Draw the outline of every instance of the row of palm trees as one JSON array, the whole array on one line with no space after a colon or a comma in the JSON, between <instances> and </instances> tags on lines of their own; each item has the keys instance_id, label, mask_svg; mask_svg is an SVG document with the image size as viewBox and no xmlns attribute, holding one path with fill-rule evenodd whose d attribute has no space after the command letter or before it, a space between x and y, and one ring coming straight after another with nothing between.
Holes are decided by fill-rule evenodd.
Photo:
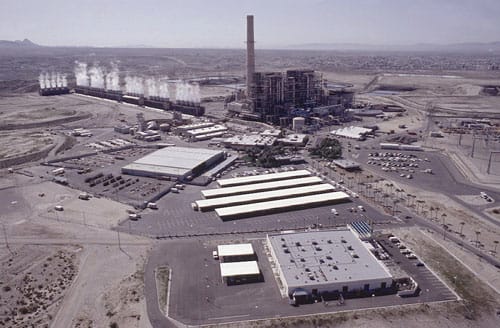
<instances>
[{"instance_id":1,"label":"row of palm trees","mask_svg":"<svg viewBox=\"0 0 500 328\"><path fill-rule=\"evenodd\" d=\"M339 180L343 180L348 188L353 188L356 186L358 193L372 200L376 203L380 203L385 208L391 210L393 216L398 212L397 206L401 203L405 203L407 207L415 209L416 213L437 221L441 218L443 230L443 237L445 240L448 227L446 222L447 214L441 211L440 207L429 205L427 208L425 200L417 199L416 195L406 192L403 188L399 188L392 183L386 181L371 174L363 174L359 171L349 174L345 172L337 172ZM479 238L481 231L475 230L476 238L474 242L478 249L481 244ZM463 230L466 223L461 221L459 235L464 238ZM333 178L333 170L329 168L324 173L330 178ZM494 246L493 253L496 254L499 241L493 240ZM316 162L316 168L320 170L320 161ZM324 165L322 168L325 169Z\"/></svg>"}]
</instances>

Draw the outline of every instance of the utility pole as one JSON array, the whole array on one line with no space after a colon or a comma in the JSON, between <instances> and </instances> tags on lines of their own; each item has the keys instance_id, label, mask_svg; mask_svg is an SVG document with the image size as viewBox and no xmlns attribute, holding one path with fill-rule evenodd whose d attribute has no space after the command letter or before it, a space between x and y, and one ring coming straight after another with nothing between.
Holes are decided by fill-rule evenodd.
<instances>
[{"instance_id":1,"label":"utility pole","mask_svg":"<svg viewBox=\"0 0 500 328\"><path fill-rule=\"evenodd\" d=\"M475 145L476 141L475 135L473 133L472 138L472 147L471 158L474 158Z\"/></svg>"},{"instance_id":2,"label":"utility pole","mask_svg":"<svg viewBox=\"0 0 500 328\"><path fill-rule=\"evenodd\" d=\"M118 229L117 231L118 241L119 249L122 250L121 245L120 237L120 233Z\"/></svg>"},{"instance_id":3,"label":"utility pole","mask_svg":"<svg viewBox=\"0 0 500 328\"><path fill-rule=\"evenodd\" d=\"M487 174L490 174L491 166L492 158L494 154L500 154L500 152L498 151L491 151L490 153L487 169Z\"/></svg>"}]
</instances>

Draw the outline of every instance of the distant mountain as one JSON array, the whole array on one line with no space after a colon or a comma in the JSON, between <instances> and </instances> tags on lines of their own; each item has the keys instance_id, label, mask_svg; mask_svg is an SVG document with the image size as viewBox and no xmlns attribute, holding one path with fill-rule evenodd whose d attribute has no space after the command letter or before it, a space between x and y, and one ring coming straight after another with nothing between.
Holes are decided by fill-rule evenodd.
<instances>
[{"instance_id":1,"label":"distant mountain","mask_svg":"<svg viewBox=\"0 0 500 328\"><path fill-rule=\"evenodd\" d=\"M5 40L0 40L0 47L19 47L17 48L26 47L24 48L31 47L40 47L40 45L34 43L28 39L23 39L25 40L17 40L13 41Z\"/></svg>"},{"instance_id":2,"label":"distant mountain","mask_svg":"<svg viewBox=\"0 0 500 328\"><path fill-rule=\"evenodd\" d=\"M496 42L484 43L464 43L442 44L423 43L407 45L383 45L347 43L314 43L291 45L284 48L288 49L320 50L356 51L427 51L436 52L440 51L447 52L489 52L500 53L500 41Z\"/></svg>"}]
</instances>

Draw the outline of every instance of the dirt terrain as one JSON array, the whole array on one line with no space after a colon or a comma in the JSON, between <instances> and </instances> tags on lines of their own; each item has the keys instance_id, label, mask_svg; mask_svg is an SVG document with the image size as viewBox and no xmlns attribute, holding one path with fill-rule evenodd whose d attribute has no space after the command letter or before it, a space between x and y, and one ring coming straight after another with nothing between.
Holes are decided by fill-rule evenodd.
<instances>
[{"instance_id":1,"label":"dirt terrain","mask_svg":"<svg viewBox=\"0 0 500 328\"><path fill-rule=\"evenodd\" d=\"M116 232L113 228L126 217L126 211L131 207L105 198L93 198L86 202L78 199L79 191L40 178L48 169L32 163L30 158L13 173L0 170L0 190L1 222L5 232L5 242L0 248L0 327L48 327L151 327L147 315L143 288L144 264L154 241L143 237ZM26 56L10 50L0 52L0 160L25 155L62 144L68 131L77 127L105 129L124 121L135 122L137 113L145 111L132 106L121 106L76 95L42 97L37 94L37 77L41 70L55 70L71 74L76 59L107 64L118 60L123 73L188 78L212 75L237 75L242 81L245 61L243 50L129 49L56 49L39 49ZM374 121L382 132L388 132L405 123L409 130L421 130L426 125L426 104L432 103L447 116L449 111L498 114L500 97L483 95L483 85L500 85L499 75L486 70L487 64L498 59L495 54L481 59L467 57L383 55L379 56L316 51L257 51L257 69L282 69L308 67L323 71L329 82L350 84L354 90L364 92L356 96L356 102L402 105L406 110L405 115L386 121ZM457 246L425 231L400 231L403 238L427 264L453 286L467 302L449 303L342 313L311 318L277 319L233 325L243 327L313 327L324 326L353 327L418 327L430 325L438 327L498 327L498 296L490 291L500 287L498 271L489 267ZM498 236L498 228L466 212L459 204L440 194L424 192L406 185L400 185L408 192L425 201L428 207L440 207L438 222L444 212L450 232L457 235L463 225L463 243L475 242L478 228L483 250L491 251ZM202 86L202 97L217 97L215 101L205 103L208 113L224 118L223 98L237 85ZM485 176L484 163L487 157L483 146L483 156L465 161L469 170L481 172L484 181L494 181L494 177ZM425 145L437 149L450 149L457 142L454 135ZM169 113L145 112L145 117L171 118ZM455 149L459 156L468 156L469 148ZM473 297L467 290L479 290L482 300ZM462 199L473 203L479 200L466 194ZM435 63L434 70L421 69L430 62ZM83 148L88 141L80 139L75 147ZM489 209L487 213L500 220L494 209ZM377 94L376 90L397 92L393 94ZM55 205L62 205L65 211L55 212ZM441 245L462 261L446 254ZM456 269L457 278L450 272L450 268ZM470 62L472 66L462 67L464 61ZM480 180L471 174L471 181Z\"/></svg>"}]
</instances>

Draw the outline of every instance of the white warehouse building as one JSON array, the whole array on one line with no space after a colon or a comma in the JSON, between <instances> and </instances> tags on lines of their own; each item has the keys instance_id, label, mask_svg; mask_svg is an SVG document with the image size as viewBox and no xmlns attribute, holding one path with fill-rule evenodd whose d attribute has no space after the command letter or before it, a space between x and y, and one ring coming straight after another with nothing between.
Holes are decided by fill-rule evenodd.
<instances>
[{"instance_id":1,"label":"white warehouse building","mask_svg":"<svg viewBox=\"0 0 500 328\"><path fill-rule=\"evenodd\" d=\"M282 293L294 298L294 293L307 294L311 296L317 296L323 293L340 293L345 294L358 291L371 292L375 290L383 290L391 287L393 283L393 277L383 263L374 256L369 249L369 244L362 241L348 228L337 230L292 233L267 236L267 243L271 252L272 258L278 270L278 274L282 284Z\"/></svg>"}]
</instances>

